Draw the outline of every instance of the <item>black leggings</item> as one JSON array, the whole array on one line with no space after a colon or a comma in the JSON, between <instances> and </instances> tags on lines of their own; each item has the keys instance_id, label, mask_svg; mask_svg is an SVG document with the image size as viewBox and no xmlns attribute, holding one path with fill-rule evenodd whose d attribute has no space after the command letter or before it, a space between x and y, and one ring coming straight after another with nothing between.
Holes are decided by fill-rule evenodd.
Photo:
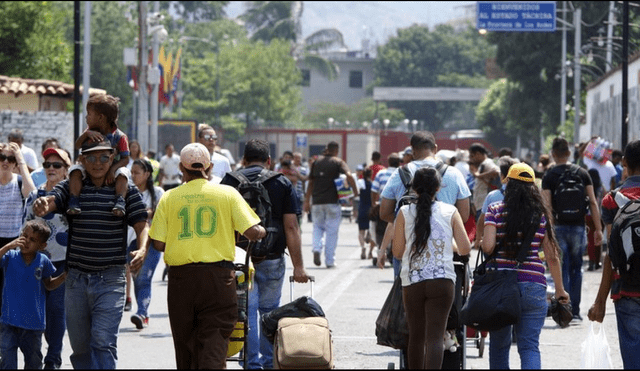
<instances>
[{"instance_id":1,"label":"black leggings","mask_svg":"<svg viewBox=\"0 0 640 371\"><path fill-rule=\"evenodd\" d=\"M454 298L454 282L448 279L432 279L403 287L403 301L409 329L408 364L408 369L440 369L442 365L444 347L443 342L448 317Z\"/></svg>"}]
</instances>

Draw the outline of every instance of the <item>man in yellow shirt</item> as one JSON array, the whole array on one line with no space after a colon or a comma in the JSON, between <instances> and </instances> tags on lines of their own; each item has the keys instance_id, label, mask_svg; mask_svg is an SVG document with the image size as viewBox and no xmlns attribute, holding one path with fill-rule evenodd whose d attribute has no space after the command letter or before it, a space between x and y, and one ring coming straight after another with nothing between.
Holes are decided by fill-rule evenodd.
<instances>
[{"instance_id":1,"label":"man in yellow shirt","mask_svg":"<svg viewBox=\"0 0 640 371\"><path fill-rule=\"evenodd\" d=\"M170 266L168 284L168 309L178 370L195 368L214 369L226 368L226 357L230 336L237 320L237 303L234 260L235 256L235 231L239 232L252 241L266 237L266 230L259 224L260 220L235 188L207 182L212 168L211 157L206 147L198 143L193 143L184 147L180 154L180 166L185 184L166 192L159 201L149 235L156 249L164 252L165 263Z\"/></svg>"}]
</instances>

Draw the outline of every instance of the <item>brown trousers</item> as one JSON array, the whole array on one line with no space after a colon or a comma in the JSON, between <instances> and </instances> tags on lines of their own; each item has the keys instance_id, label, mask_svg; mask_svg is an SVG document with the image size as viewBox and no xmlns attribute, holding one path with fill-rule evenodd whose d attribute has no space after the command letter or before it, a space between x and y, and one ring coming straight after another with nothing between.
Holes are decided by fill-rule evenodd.
<instances>
[{"instance_id":1,"label":"brown trousers","mask_svg":"<svg viewBox=\"0 0 640 371\"><path fill-rule=\"evenodd\" d=\"M171 266L169 270L168 289L168 310L175 351L177 369L225 369L229 339L236 323L238 314L235 275L234 270L205 263L198 263L179 266Z\"/></svg>"},{"instance_id":2,"label":"brown trousers","mask_svg":"<svg viewBox=\"0 0 640 371\"><path fill-rule=\"evenodd\" d=\"M454 283L448 279L430 279L403 287L403 301L409 330L408 353L408 369L440 369L442 365L444 346L443 348L444 333L446 329L447 320L454 298Z\"/></svg>"}]
</instances>

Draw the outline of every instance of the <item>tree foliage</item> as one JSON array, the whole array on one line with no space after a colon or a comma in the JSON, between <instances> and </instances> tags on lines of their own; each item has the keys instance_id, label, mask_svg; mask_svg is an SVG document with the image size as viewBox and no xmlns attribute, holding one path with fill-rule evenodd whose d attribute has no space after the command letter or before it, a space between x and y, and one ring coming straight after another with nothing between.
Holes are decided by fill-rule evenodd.
<instances>
[{"instance_id":1,"label":"tree foliage","mask_svg":"<svg viewBox=\"0 0 640 371\"><path fill-rule=\"evenodd\" d=\"M495 49L470 26L464 33L455 33L452 27L444 25L438 26L432 33L427 27L415 25L408 28L398 30L397 36L392 38L384 45L379 47L374 67L376 78L375 86L398 87L487 87L491 84L484 76L485 60L493 56ZM445 123L458 121L454 116L462 111L472 112L473 108L471 104L448 102L421 101L419 102L390 102L389 105L400 108L408 118L427 121L430 130L436 131L444 127Z\"/></svg>"},{"instance_id":2,"label":"tree foliage","mask_svg":"<svg viewBox=\"0 0 640 371\"><path fill-rule=\"evenodd\" d=\"M17 77L37 79L49 79L67 82L71 82L71 75L73 51L70 44L65 42L63 30L59 26L69 14L62 9L47 1L29 2L6 1L0 3L0 74Z\"/></svg>"},{"instance_id":3,"label":"tree foliage","mask_svg":"<svg viewBox=\"0 0 640 371\"><path fill-rule=\"evenodd\" d=\"M244 22L247 28L253 41L261 40L267 42L277 38L287 40L296 43L301 34L301 20L303 9L303 1L245 1L247 9L240 17Z\"/></svg>"},{"instance_id":4,"label":"tree foliage","mask_svg":"<svg viewBox=\"0 0 640 371\"><path fill-rule=\"evenodd\" d=\"M268 46L261 42L239 41L236 46L232 43L221 45L217 56L214 51L205 51L203 58L190 60L187 67L183 66L183 76L186 95L183 104L183 117L190 117L200 121L213 122L217 111L221 118L220 125L227 130L236 131L238 135L245 127L236 120L228 120L230 116L243 115L246 126L253 126L260 122L276 122L282 124L297 115L297 106L301 98L301 92L299 86L300 75L295 66L295 62L289 54L289 45L287 41L274 40ZM215 100L216 77L219 79L219 100Z\"/></svg>"},{"instance_id":5,"label":"tree foliage","mask_svg":"<svg viewBox=\"0 0 640 371\"><path fill-rule=\"evenodd\" d=\"M179 17L190 23L194 23L222 19L226 14L223 8L228 5L229 1L160 1L160 9L167 12L171 6Z\"/></svg>"}]
</instances>

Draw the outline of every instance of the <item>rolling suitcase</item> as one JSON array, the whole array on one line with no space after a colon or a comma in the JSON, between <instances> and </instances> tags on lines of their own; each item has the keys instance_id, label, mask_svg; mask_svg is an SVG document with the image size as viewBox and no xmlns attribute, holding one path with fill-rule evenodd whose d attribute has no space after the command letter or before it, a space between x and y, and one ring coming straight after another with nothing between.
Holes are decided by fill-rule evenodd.
<instances>
[{"instance_id":1,"label":"rolling suitcase","mask_svg":"<svg viewBox=\"0 0 640 371\"><path fill-rule=\"evenodd\" d=\"M327 319L323 317L284 317L279 320L274 342L274 355L273 360L275 369L333 369L333 344ZM290 298L293 302L293 291L294 281L292 276L290 277L291 291ZM309 276L311 284L311 298L313 295L313 288L314 278Z\"/></svg>"}]
</instances>

